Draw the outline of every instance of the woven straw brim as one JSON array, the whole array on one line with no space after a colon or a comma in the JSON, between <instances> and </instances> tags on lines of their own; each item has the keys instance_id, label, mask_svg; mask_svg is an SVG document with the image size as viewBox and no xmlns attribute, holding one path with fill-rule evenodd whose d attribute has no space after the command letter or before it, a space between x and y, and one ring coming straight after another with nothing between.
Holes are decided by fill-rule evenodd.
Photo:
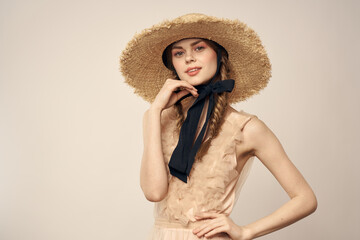
<instances>
[{"instance_id":1,"label":"woven straw brim","mask_svg":"<svg viewBox=\"0 0 360 240\"><path fill-rule=\"evenodd\" d=\"M229 102L232 103L244 100L257 93L266 86L271 76L271 65L266 52L257 34L245 24L237 20L222 19L200 14L188 14L175 19L171 21L167 20L142 31L141 33L135 35L132 40L128 43L120 58L120 70L125 78L126 83L134 88L136 93L147 101L152 103L165 81L165 80L172 77L172 72L164 66L162 59L163 52L167 46L176 41L186 38L203 38L215 41L226 49L229 55L229 62L231 70L230 77L235 80L235 87L229 96Z\"/></svg>"}]
</instances>

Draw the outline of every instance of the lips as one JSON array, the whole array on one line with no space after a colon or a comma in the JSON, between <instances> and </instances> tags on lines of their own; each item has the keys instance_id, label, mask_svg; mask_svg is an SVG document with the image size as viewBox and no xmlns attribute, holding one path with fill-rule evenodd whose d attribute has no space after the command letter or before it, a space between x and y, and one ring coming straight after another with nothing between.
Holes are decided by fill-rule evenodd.
<instances>
[{"instance_id":1,"label":"lips","mask_svg":"<svg viewBox=\"0 0 360 240\"><path fill-rule=\"evenodd\" d=\"M201 67L189 67L186 71L186 72L189 76L193 76L197 74L201 69Z\"/></svg>"}]
</instances>

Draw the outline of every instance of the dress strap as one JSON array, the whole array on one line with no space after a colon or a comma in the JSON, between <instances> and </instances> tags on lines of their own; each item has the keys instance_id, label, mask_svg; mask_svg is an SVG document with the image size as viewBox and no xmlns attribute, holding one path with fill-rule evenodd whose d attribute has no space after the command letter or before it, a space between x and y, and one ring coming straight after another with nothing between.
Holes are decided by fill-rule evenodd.
<instances>
[{"instance_id":1,"label":"dress strap","mask_svg":"<svg viewBox=\"0 0 360 240\"><path fill-rule=\"evenodd\" d=\"M248 116L245 120L245 122L244 120L240 126L241 131L242 131L246 124L253 118L257 118L257 116L256 115L252 115Z\"/></svg>"}]
</instances>

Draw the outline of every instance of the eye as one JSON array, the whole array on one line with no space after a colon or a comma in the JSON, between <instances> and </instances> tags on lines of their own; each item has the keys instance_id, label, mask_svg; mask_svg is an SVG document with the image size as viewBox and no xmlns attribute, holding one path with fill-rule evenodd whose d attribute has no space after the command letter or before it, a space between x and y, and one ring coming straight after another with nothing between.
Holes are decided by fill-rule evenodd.
<instances>
[{"instance_id":1,"label":"eye","mask_svg":"<svg viewBox=\"0 0 360 240\"><path fill-rule=\"evenodd\" d=\"M206 46L199 45L201 46L196 46L195 49L195 51L200 51L206 48L204 47Z\"/></svg>"},{"instance_id":2,"label":"eye","mask_svg":"<svg viewBox=\"0 0 360 240\"><path fill-rule=\"evenodd\" d=\"M183 51L175 51L174 53L173 51L173 56L178 57L182 56L184 53Z\"/></svg>"}]
</instances>

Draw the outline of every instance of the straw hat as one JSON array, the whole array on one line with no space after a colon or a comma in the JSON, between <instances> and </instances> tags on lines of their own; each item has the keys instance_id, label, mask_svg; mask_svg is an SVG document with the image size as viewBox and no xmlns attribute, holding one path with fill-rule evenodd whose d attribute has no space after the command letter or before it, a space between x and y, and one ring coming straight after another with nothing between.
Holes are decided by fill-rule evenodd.
<instances>
[{"instance_id":1,"label":"straw hat","mask_svg":"<svg viewBox=\"0 0 360 240\"><path fill-rule=\"evenodd\" d=\"M229 77L235 80L235 86L229 97L229 102L232 103L244 100L257 93L266 86L271 76L271 65L266 52L257 34L245 24L237 20L223 19L196 13L181 16L170 21L166 20L142 31L134 36L128 43L126 47L123 51L120 58L120 70L125 78L125 82L134 88L136 93L148 102L152 102L163 85L166 79L173 77L173 72L166 68L162 59L162 55L167 46L182 39L189 38L202 38L211 40L216 42L226 49L228 55L230 67L232 71Z\"/></svg>"}]
</instances>

